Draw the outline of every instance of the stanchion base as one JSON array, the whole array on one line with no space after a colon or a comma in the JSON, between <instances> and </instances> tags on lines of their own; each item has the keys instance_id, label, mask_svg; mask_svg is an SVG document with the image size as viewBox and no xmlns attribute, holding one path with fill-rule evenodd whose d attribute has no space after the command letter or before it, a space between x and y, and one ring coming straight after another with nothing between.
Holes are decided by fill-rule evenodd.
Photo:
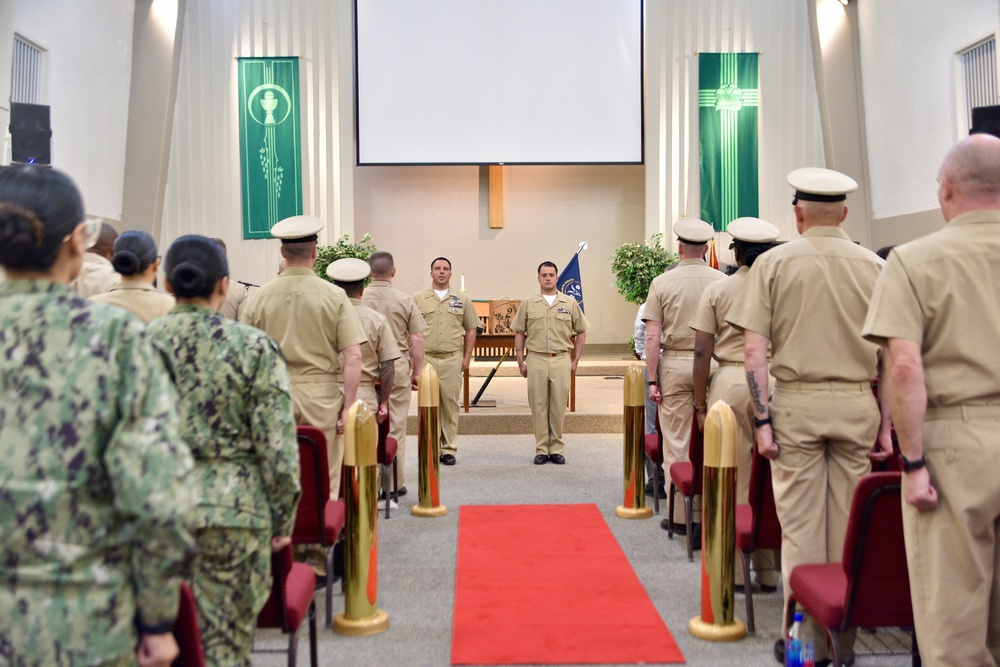
<instances>
[{"instance_id":1,"label":"stanchion base","mask_svg":"<svg viewBox=\"0 0 1000 667\"><path fill-rule=\"evenodd\" d=\"M335 633L348 636L367 636L381 633L388 629L389 625L389 616L384 610L376 610L375 615L361 619L350 619L346 618L344 613L337 614L334 619L333 624L333 629Z\"/></svg>"},{"instance_id":2,"label":"stanchion base","mask_svg":"<svg viewBox=\"0 0 1000 667\"><path fill-rule=\"evenodd\" d=\"M447 507L442 505L431 507L423 507L419 505L414 505L411 510L412 515L420 517L439 517L444 516L447 512Z\"/></svg>"},{"instance_id":3,"label":"stanchion base","mask_svg":"<svg viewBox=\"0 0 1000 667\"><path fill-rule=\"evenodd\" d=\"M716 625L704 622L699 615L690 620L689 625L689 633L693 636L700 639L719 642L736 641L743 639L747 635L747 630L745 624L736 618L730 625Z\"/></svg>"},{"instance_id":4,"label":"stanchion base","mask_svg":"<svg viewBox=\"0 0 1000 667\"><path fill-rule=\"evenodd\" d=\"M621 505L616 508L616 514L619 518L630 519L645 519L653 517L653 509L648 507L634 508L629 508Z\"/></svg>"}]
</instances>

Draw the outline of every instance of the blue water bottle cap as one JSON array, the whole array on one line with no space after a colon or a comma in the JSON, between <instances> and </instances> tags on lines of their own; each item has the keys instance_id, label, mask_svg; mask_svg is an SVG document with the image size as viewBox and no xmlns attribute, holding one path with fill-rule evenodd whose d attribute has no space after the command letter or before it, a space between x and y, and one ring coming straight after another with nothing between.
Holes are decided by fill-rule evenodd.
<instances>
[{"instance_id":1,"label":"blue water bottle cap","mask_svg":"<svg viewBox=\"0 0 1000 667\"><path fill-rule=\"evenodd\" d=\"M794 617L794 621L797 622L801 622L803 619L803 614L800 612L795 612Z\"/></svg>"}]
</instances>

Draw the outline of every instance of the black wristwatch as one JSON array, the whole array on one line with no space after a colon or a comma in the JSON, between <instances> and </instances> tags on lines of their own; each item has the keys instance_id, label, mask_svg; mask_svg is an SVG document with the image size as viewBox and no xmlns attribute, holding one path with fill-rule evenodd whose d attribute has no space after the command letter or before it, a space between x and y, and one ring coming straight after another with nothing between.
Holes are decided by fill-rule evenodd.
<instances>
[{"instance_id":1,"label":"black wristwatch","mask_svg":"<svg viewBox=\"0 0 1000 667\"><path fill-rule=\"evenodd\" d=\"M658 385L658 381L656 380L650 380L648 381L647 382L647 386L654 386Z\"/></svg>"},{"instance_id":2,"label":"black wristwatch","mask_svg":"<svg viewBox=\"0 0 1000 667\"><path fill-rule=\"evenodd\" d=\"M926 459L923 455L918 459L910 460L901 454L898 456L902 462L904 472L912 472L925 467L927 463Z\"/></svg>"},{"instance_id":3,"label":"black wristwatch","mask_svg":"<svg viewBox=\"0 0 1000 667\"><path fill-rule=\"evenodd\" d=\"M765 419L760 419L754 416L754 424L756 428L766 425L771 425L771 420L770 416L763 418Z\"/></svg>"}]
</instances>

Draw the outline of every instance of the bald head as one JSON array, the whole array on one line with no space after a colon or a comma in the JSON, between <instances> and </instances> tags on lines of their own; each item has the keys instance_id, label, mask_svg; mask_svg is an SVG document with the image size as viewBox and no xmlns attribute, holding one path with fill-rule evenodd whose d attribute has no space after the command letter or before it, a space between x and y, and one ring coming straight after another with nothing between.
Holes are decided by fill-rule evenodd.
<instances>
[{"instance_id":1,"label":"bald head","mask_svg":"<svg viewBox=\"0 0 1000 667\"><path fill-rule=\"evenodd\" d=\"M939 173L939 198L947 221L964 211L988 208L993 209L1000 209L1000 138L985 134L974 134L956 144L945 157Z\"/></svg>"},{"instance_id":2,"label":"bald head","mask_svg":"<svg viewBox=\"0 0 1000 667\"><path fill-rule=\"evenodd\" d=\"M799 200L796 206L800 211L804 220L810 225L822 226L839 225L846 217L847 209L843 201L833 202L823 202L804 200Z\"/></svg>"},{"instance_id":3,"label":"bald head","mask_svg":"<svg viewBox=\"0 0 1000 667\"><path fill-rule=\"evenodd\" d=\"M101 227L97 241L88 251L103 256L110 260L114 253L113 245L118 237L118 232L108 223L102 222Z\"/></svg>"}]
</instances>

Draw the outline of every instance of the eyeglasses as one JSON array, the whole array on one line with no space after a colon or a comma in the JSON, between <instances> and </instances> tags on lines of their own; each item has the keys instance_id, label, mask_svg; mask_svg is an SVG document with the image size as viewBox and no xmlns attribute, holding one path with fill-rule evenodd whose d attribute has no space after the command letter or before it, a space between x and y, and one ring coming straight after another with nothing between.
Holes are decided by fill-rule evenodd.
<instances>
[{"instance_id":1,"label":"eyeglasses","mask_svg":"<svg viewBox=\"0 0 1000 667\"><path fill-rule=\"evenodd\" d=\"M101 231L102 219L95 217L87 217L78 225L83 225L86 236L86 249L90 250L97 242ZM69 241L75 231L75 227L73 232L66 235L63 239L63 243Z\"/></svg>"}]
</instances>

